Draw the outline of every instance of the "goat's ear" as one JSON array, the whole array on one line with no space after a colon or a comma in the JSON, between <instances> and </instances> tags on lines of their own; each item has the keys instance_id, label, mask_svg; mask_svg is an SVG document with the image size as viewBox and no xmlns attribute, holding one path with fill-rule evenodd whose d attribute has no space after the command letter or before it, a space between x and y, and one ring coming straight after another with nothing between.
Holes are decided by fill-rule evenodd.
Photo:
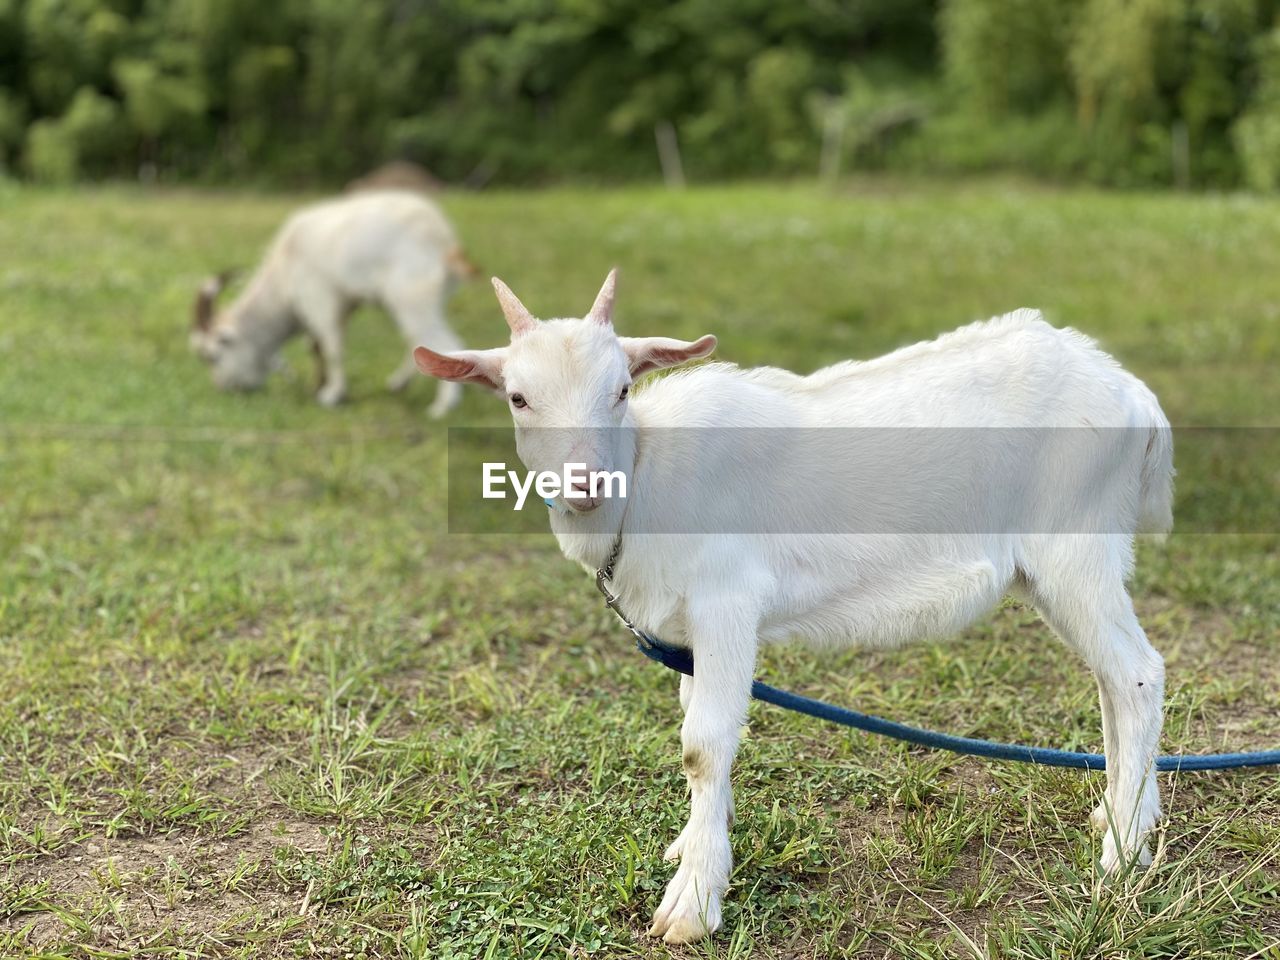
<instances>
[{"instance_id":1,"label":"goat's ear","mask_svg":"<svg viewBox=\"0 0 1280 960\"><path fill-rule=\"evenodd\" d=\"M618 338L628 358L630 374L634 378L655 370L671 367L706 356L714 351L718 340L712 335L706 335L693 342L687 342L663 337L637 338Z\"/></svg>"},{"instance_id":2,"label":"goat's ear","mask_svg":"<svg viewBox=\"0 0 1280 960\"><path fill-rule=\"evenodd\" d=\"M506 357L506 350L502 348L477 351L461 351L456 353L442 354L421 346L412 351L416 366L423 374L440 379L464 383L471 383L497 391L502 389L502 370Z\"/></svg>"},{"instance_id":3,"label":"goat's ear","mask_svg":"<svg viewBox=\"0 0 1280 960\"><path fill-rule=\"evenodd\" d=\"M238 271L232 267L205 279L198 289L193 310L193 324L196 331L206 332L211 328L216 312L216 301L219 295L235 277Z\"/></svg>"}]
</instances>

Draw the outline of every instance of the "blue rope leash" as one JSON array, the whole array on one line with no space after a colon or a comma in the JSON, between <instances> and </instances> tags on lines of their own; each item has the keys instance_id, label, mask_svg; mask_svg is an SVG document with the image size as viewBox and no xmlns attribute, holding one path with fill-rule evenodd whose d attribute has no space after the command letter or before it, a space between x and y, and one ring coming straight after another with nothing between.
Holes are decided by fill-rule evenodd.
<instances>
[{"instance_id":1,"label":"blue rope leash","mask_svg":"<svg viewBox=\"0 0 1280 960\"><path fill-rule=\"evenodd\" d=\"M781 690L759 681L752 681L752 697L812 717L925 747L994 759L1019 761L1053 766L1100 770L1105 769L1105 757L1100 755L989 741L916 728ZM1226 769L1280 764L1280 750L1246 753L1162 756L1157 759L1156 769L1162 771ZM670 645L640 630L623 618L636 637L638 649L648 657L673 670L692 676L694 671L693 655L687 650Z\"/></svg>"},{"instance_id":2,"label":"blue rope leash","mask_svg":"<svg viewBox=\"0 0 1280 960\"><path fill-rule=\"evenodd\" d=\"M802 696L753 680L751 692L755 699L822 720L929 748L982 757L1080 769L1103 770L1106 766L1105 756L977 739L921 729ZM617 597L610 588L614 567L621 549L623 535L620 529L608 558L596 572L596 585L606 604L637 639L637 648L648 657L671 669L690 676L695 672L691 651L665 643L637 627L622 611ZM1280 750L1202 755L1169 755L1158 757L1155 766L1158 771L1207 770L1280 765ZM559 509L553 499L546 499L546 504L553 510Z\"/></svg>"}]
</instances>

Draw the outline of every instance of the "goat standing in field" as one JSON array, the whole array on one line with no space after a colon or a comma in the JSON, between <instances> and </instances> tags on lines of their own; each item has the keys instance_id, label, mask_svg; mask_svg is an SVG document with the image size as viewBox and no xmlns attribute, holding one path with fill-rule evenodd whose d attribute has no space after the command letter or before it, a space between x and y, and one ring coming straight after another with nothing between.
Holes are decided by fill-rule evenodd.
<instances>
[{"instance_id":1,"label":"goat standing in field","mask_svg":"<svg viewBox=\"0 0 1280 960\"><path fill-rule=\"evenodd\" d=\"M215 309L216 299L228 280L226 273L204 281L196 297L191 345L210 366L215 384L222 389L256 389L265 381L283 344L301 332L311 336L320 365L319 403L331 407L345 398L347 386L343 363L344 322L361 303L378 303L390 313L410 349L421 343L442 350L458 350L462 345L445 320L445 304L459 280L474 274L447 219L433 202L406 191L371 191L317 204L294 213L275 236L262 263L236 300L220 312ZM429 412L432 417L442 417L459 399L460 387L442 382ZM388 389L402 390L414 376L414 361L409 354L388 380Z\"/></svg>"},{"instance_id":2,"label":"goat standing in field","mask_svg":"<svg viewBox=\"0 0 1280 960\"><path fill-rule=\"evenodd\" d=\"M615 276L611 272L587 317L538 322L502 282L493 280L512 335L509 347L443 354L424 347L414 351L419 368L430 376L489 387L507 397L514 418L518 453L529 470L563 472L567 463L584 464L590 473L621 470L628 478L626 498L604 497L589 478L556 500L550 521L564 554L591 569L607 566L622 608L641 629L692 650L697 674L681 678L683 764L692 795L689 822L665 856L681 862L654 917L651 932L671 942L689 942L717 929L730 874L731 766L747 711L758 644L796 638L825 646L891 646L954 634L991 609L1007 591L1027 599L1097 675L1108 781L1093 822L1105 831L1100 864L1106 873L1149 860L1144 838L1160 814L1153 766L1162 724L1164 661L1146 640L1126 588L1136 532L1165 532L1172 524L1171 430L1153 394L1085 336L1046 325L1035 311L1021 310L867 362L844 362L803 377L776 369L710 364L662 378L630 398L636 377L710 354L717 341L617 337L612 327ZM902 456L860 455L862 431L886 431ZM789 460L753 436L788 436Z\"/></svg>"}]
</instances>

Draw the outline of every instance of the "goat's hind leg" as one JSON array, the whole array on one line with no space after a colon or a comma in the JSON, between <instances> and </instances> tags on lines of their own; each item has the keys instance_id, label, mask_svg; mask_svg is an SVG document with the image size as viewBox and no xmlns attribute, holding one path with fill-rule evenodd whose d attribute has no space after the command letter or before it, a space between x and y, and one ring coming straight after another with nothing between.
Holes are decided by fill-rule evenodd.
<instances>
[{"instance_id":1,"label":"goat's hind leg","mask_svg":"<svg viewBox=\"0 0 1280 960\"><path fill-rule=\"evenodd\" d=\"M407 344L408 354L387 380L388 390L397 391L407 386L417 372L411 353L416 346L426 346L433 350L446 353L462 349L462 344L445 319L443 306L445 279L439 275L416 278L396 285L388 292L384 302ZM460 402L461 384L441 380L437 385L435 399L428 409L429 417L440 418Z\"/></svg>"},{"instance_id":2,"label":"goat's hind leg","mask_svg":"<svg viewBox=\"0 0 1280 960\"><path fill-rule=\"evenodd\" d=\"M402 360L393 373L389 375L386 381L386 386L389 391L394 393L403 391L413 380L419 374L411 352Z\"/></svg>"},{"instance_id":3,"label":"goat's hind leg","mask_svg":"<svg viewBox=\"0 0 1280 960\"><path fill-rule=\"evenodd\" d=\"M1161 814L1154 766L1162 727L1164 676L1163 659L1147 640L1133 610L1132 602L1118 574L1113 584L1097 584L1096 576L1073 582L1060 576L1054 585L1034 584L1031 591L1034 603L1051 626L1067 644L1081 654L1096 675L1103 717L1104 748L1107 761L1107 786L1102 804L1090 819L1106 830L1100 866L1108 874L1132 864L1149 864L1150 854L1144 839Z\"/></svg>"},{"instance_id":4,"label":"goat's hind leg","mask_svg":"<svg viewBox=\"0 0 1280 960\"><path fill-rule=\"evenodd\" d=\"M1112 709L1112 699L1108 694L1100 676L1096 676L1101 712L1104 746L1112 741L1116 723ZM1115 805L1108 785L1100 802L1090 815L1090 825L1100 834L1107 830Z\"/></svg>"},{"instance_id":5,"label":"goat's hind leg","mask_svg":"<svg viewBox=\"0 0 1280 960\"><path fill-rule=\"evenodd\" d=\"M1162 656L1148 643L1127 596L1112 625L1112 648L1102 651L1098 667L1100 695L1104 712L1114 729L1109 739L1104 728L1104 741L1109 773L1104 809L1106 827L1101 865L1104 872L1113 872L1131 864L1148 865L1152 859L1144 838L1160 817L1160 801L1155 771L1162 725L1165 672Z\"/></svg>"}]
</instances>

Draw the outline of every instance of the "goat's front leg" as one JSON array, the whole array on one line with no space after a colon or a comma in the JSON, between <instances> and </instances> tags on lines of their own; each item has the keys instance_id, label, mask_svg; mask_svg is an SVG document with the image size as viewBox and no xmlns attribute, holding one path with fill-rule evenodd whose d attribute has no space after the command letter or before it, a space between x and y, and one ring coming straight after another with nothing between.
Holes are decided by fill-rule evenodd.
<instances>
[{"instance_id":1,"label":"goat's front leg","mask_svg":"<svg viewBox=\"0 0 1280 960\"><path fill-rule=\"evenodd\" d=\"M388 388L394 391L406 386L418 372L411 355L415 346L424 345L439 352L448 353L462 349L462 344L447 323L444 316L444 303L448 285L440 278L425 277L398 284L386 293L385 302L406 340L410 354L402 366L388 379ZM435 399L428 409L428 415L433 418L441 418L461 400L461 384L443 380L438 383Z\"/></svg>"},{"instance_id":2,"label":"goat's front leg","mask_svg":"<svg viewBox=\"0 0 1280 960\"><path fill-rule=\"evenodd\" d=\"M317 394L317 400L321 405L329 407L335 406L345 399L347 388L345 373L343 365L341 328L336 325L316 334L317 351L322 361L322 382Z\"/></svg>"},{"instance_id":3,"label":"goat's front leg","mask_svg":"<svg viewBox=\"0 0 1280 960\"><path fill-rule=\"evenodd\" d=\"M691 640L696 664L682 729L682 764L692 792L690 820L673 847L681 862L652 921L651 933L670 943L689 943L717 930L721 920L721 902L728 885L732 861L728 831L733 812L730 772L747 712L755 657L755 622L738 607L722 605L692 612Z\"/></svg>"},{"instance_id":4,"label":"goat's front leg","mask_svg":"<svg viewBox=\"0 0 1280 960\"><path fill-rule=\"evenodd\" d=\"M324 406L334 407L345 398L347 387L343 361L343 325L347 309L325 292L316 292L301 306L300 315L304 326L313 339L314 352L317 358L321 382L316 399Z\"/></svg>"},{"instance_id":5,"label":"goat's front leg","mask_svg":"<svg viewBox=\"0 0 1280 960\"><path fill-rule=\"evenodd\" d=\"M682 712L687 714L692 696L693 688L693 676L686 674L681 674L679 688L679 700ZM663 856L664 861L675 862L679 860L683 850L688 829L686 828L679 835L667 848ZM697 785L690 781L691 795Z\"/></svg>"}]
</instances>

